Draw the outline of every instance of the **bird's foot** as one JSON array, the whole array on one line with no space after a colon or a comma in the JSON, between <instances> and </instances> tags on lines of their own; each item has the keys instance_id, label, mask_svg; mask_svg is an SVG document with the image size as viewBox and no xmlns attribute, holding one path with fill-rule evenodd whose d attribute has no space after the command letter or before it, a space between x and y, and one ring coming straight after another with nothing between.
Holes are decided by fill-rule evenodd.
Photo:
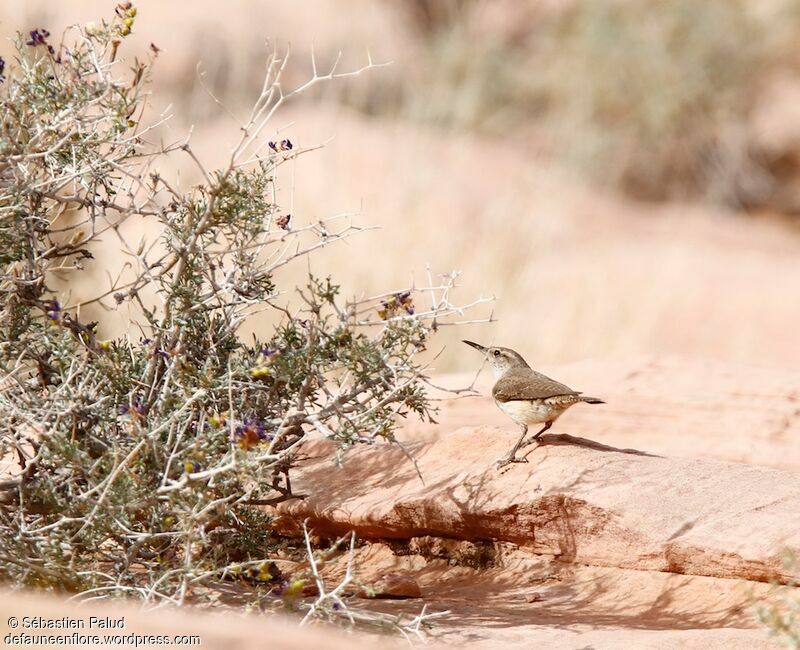
<instances>
[{"instance_id":1,"label":"bird's foot","mask_svg":"<svg viewBox=\"0 0 800 650\"><path fill-rule=\"evenodd\" d=\"M497 463L498 468L500 468L510 464L517 463L526 463L528 462L527 458L514 456L512 457L507 457L503 459L498 460Z\"/></svg>"}]
</instances>

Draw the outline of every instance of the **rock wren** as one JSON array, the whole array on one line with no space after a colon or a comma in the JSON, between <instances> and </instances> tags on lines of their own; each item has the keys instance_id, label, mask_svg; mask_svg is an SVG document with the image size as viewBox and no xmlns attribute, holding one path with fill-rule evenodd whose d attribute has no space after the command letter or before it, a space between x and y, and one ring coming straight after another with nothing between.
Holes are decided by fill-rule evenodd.
<instances>
[{"instance_id":1,"label":"rock wren","mask_svg":"<svg viewBox=\"0 0 800 650\"><path fill-rule=\"evenodd\" d=\"M532 369L520 354L508 348L498 347L485 347L473 342L464 340L463 342L483 353L491 365L495 375L496 381L492 389L492 395L498 407L515 421L521 428L522 434L506 458L499 461L500 466L515 462L527 462L516 457L516 453L522 446L536 440L572 405L581 402L592 404L605 404L601 399L586 396ZM528 430L528 424L545 424L527 443L523 443Z\"/></svg>"}]
</instances>

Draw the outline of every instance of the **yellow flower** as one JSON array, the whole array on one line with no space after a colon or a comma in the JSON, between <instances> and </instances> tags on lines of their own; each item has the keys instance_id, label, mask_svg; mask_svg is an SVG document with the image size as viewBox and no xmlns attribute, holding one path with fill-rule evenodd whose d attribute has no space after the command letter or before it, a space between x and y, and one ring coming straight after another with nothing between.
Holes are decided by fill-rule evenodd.
<instances>
[{"instance_id":1,"label":"yellow flower","mask_svg":"<svg viewBox=\"0 0 800 650\"><path fill-rule=\"evenodd\" d=\"M262 562L259 566L258 580L263 582L267 582L271 581L274 577L272 572L270 563L266 562Z\"/></svg>"},{"instance_id":2,"label":"yellow flower","mask_svg":"<svg viewBox=\"0 0 800 650\"><path fill-rule=\"evenodd\" d=\"M219 414L215 413L215 414L209 417L208 420L209 425L213 428L217 428L225 425L226 419L226 414Z\"/></svg>"},{"instance_id":3,"label":"yellow flower","mask_svg":"<svg viewBox=\"0 0 800 650\"><path fill-rule=\"evenodd\" d=\"M198 463L193 461L186 461L184 464L184 470L186 474L189 474L197 472L201 469Z\"/></svg>"},{"instance_id":4,"label":"yellow flower","mask_svg":"<svg viewBox=\"0 0 800 650\"><path fill-rule=\"evenodd\" d=\"M293 598L302 595L303 588L305 587L306 582L303 578L299 578L292 580L289 585L284 588L281 595L285 598Z\"/></svg>"},{"instance_id":5,"label":"yellow flower","mask_svg":"<svg viewBox=\"0 0 800 650\"><path fill-rule=\"evenodd\" d=\"M271 372L270 368L261 366L250 369L250 375L252 379L258 379L270 376Z\"/></svg>"}]
</instances>

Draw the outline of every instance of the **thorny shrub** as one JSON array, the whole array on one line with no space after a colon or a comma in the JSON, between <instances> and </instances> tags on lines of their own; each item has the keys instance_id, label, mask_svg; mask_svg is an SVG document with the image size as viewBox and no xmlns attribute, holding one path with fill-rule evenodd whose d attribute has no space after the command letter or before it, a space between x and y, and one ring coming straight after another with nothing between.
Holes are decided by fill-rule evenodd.
<instances>
[{"instance_id":1,"label":"thorny shrub","mask_svg":"<svg viewBox=\"0 0 800 650\"><path fill-rule=\"evenodd\" d=\"M797 580L791 580L788 584L776 585L776 597L766 603L760 602L756 603L755 613L760 623L768 629L771 636L785 646L794 650L800 649L800 599L798 595L798 589L800 585ZM784 558L784 566L787 571L793 574L797 574L800 564L794 553L788 551Z\"/></svg>"},{"instance_id":2,"label":"thorny shrub","mask_svg":"<svg viewBox=\"0 0 800 650\"><path fill-rule=\"evenodd\" d=\"M300 306L291 310L278 300L275 270L361 230L346 216L306 224L298 223L280 206L278 180L283 164L304 152L287 137L268 140L266 127L277 109L289 98L316 83L360 72L318 74L289 93L280 84L287 56L269 57L264 85L225 168L208 172L186 141L156 146L155 125L144 126L148 79L159 49L152 45L147 59L126 68L120 57L137 11L125 2L112 21L67 29L59 43L42 28L18 38L16 65L2 64L0 131L0 450L5 474L0 493L0 579L13 584L103 596L131 594L152 602L195 600L206 582L245 572L268 583L279 574L263 561L278 546L261 505L292 498L290 478L301 445L312 434L346 445L393 440L397 417L432 415L424 388L425 366L418 360L436 329L462 310L448 301L455 275L426 287L346 302L332 279L309 276L307 286L298 288ZM76 304L53 290L54 278L74 279L91 260L100 239L105 247L115 242L133 270L93 298ZM132 307L131 335L101 341L97 324L80 317L89 304L109 310ZM157 163L170 153L184 154L203 179L199 185L183 191L158 172ZM282 319L264 340L243 341L237 331L249 314L266 308L279 311ZM158 222L159 237L135 245L126 240L124 223L142 218Z\"/></svg>"}]
</instances>

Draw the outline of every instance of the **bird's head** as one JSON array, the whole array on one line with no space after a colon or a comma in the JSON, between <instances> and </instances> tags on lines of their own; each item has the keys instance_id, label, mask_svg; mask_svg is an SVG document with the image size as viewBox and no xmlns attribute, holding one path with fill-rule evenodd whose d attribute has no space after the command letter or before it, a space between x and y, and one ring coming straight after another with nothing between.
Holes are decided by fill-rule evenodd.
<instances>
[{"instance_id":1,"label":"bird's head","mask_svg":"<svg viewBox=\"0 0 800 650\"><path fill-rule=\"evenodd\" d=\"M481 345L467 340L463 340L464 343L472 347L482 353L490 363L496 377L500 377L511 368L528 368L530 367L521 355L510 348L500 347L485 347Z\"/></svg>"}]
</instances>

